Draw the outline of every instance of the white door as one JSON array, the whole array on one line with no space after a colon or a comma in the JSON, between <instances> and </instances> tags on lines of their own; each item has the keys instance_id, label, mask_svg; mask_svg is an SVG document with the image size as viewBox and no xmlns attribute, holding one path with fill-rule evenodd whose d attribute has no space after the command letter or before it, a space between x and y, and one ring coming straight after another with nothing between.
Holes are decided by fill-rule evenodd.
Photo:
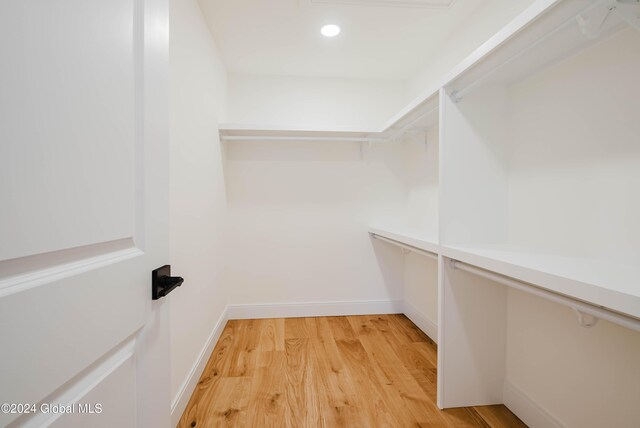
<instances>
[{"instance_id":1,"label":"white door","mask_svg":"<svg viewBox=\"0 0 640 428\"><path fill-rule=\"evenodd\" d=\"M168 262L168 0L0 0L0 406L0 426L120 427L145 426L157 428L170 424L168 325L166 299L151 300L151 271Z\"/></svg>"}]
</instances>

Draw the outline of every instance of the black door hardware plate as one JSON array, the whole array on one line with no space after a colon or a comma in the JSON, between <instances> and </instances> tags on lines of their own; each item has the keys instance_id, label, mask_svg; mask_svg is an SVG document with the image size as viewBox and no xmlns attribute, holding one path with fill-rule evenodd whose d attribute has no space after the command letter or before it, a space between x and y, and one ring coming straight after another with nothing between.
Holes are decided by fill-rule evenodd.
<instances>
[{"instance_id":1,"label":"black door hardware plate","mask_svg":"<svg viewBox=\"0 0 640 428\"><path fill-rule=\"evenodd\" d=\"M166 265L152 271L152 299L157 300L167 295L177 287L181 285L185 280L181 277L171 277L171 265Z\"/></svg>"}]
</instances>

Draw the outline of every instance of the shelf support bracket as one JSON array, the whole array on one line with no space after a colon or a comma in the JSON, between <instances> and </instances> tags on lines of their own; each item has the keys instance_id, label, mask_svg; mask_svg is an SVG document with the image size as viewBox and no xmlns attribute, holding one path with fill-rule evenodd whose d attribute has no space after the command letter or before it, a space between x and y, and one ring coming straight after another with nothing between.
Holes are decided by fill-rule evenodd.
<instances>
[{"instance_id":1,"label":"shelf support bracket","mask_svg":"<svg viewBox=\"0 0 640 428\"><path fill-rule=\"evenodd\" d=\"M450 97L455 104L459 103L463 98L459 95L459 91L457 90L455 90L450 93Z\"/></svg>"},{"instance_id":2,"label":"shelf support bracket","mask_svg":"<svg viewBox=\"0 0 640 428\"><path fill-rule=\"evenodd\" d=\"M581 31L586 38L593 40L599 37L606 22L611 15L617 8L615 5L610 5L603 14L601 18L597 19L598 23L595 26L596 21L594 21L595 17L591 17L586 19L581 15L577 15L576 19Z\"/></svg>"},{"instance_id":3,"label":"shelf support bracket","mask_svg":"<svg viewBox=\"0 0 640 428\"><path fill-rule=\"evenodd\" d=\"M365 146L366 144L366 147L369 151L372 147L372 143L373 144L372 140L368 140L366 141L361 141L360 146L360 160L364 160Z\"/></svg>"},{"instance_id":4,"label":"shelf support bracket","mask_svg":"<svg viewBox=\"0 0 640 428\"><path fill-rule=\"evenodd\" d=\"M595 316L590 314L587 314L581 311L577 308L573 308L578 318L578 323L583 327L587 328L591 328L595 326L598 322L599 320L600 319Z\"/></svg>"}]
</instances>

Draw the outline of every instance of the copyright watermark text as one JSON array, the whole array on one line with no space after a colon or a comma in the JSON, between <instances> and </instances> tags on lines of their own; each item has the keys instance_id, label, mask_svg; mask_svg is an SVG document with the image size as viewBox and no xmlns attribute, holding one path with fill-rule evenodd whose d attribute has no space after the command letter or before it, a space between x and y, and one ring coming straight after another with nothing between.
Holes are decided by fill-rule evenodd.
<instances>
[{"instance_id":1,"label":"copyright watermark text","mask_svg":"<svg viewBox=\"0 0 640 428\"><path fill-rule=\"evenodd\" d=\"M103 412L103 407L101 403L75 403L67 405L44 403L39 404L27 403L2 403L0 406L0 413L9 414L17 414L38 413L38 412L46 414L99 414Z\"/></svg>"}]
</instances>

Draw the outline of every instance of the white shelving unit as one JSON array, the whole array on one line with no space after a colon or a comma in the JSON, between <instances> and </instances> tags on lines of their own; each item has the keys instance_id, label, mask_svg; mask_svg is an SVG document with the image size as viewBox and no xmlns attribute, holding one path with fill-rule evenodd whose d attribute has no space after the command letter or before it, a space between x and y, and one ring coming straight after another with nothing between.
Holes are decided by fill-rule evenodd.
<instances>
[{"instance_id":1,"label":"white shelving unit","mask_svg":"<svg viewBox=\"0 0 640 428\"><path fill-rule=\"evenodd\" d=\"M640 147L636 144L640 129L637 118L637 101L640 97L637 76L640 72L639 32L628 24L632 6L614 1L593 1L563 0L528 18L529 22L444 85L441 97L442 134L440 158L440 242L441 248L439 326L439 406L444 407L503 403L507 370L507 319L512 287L575 309L581 326L589 328L602 318L637 331L640 323L640 230L633 218L640 215L640 201L632 195L640 194Z\"/></svg>"},{"instance_id":2,"label":"white shelving unit","mask_svg":"<svg viewBox=\"0 0 640 428\"><path fill-rule=\"evenodd\" d=\"M636 143L640 130L637 118L640 66L638 6L612 0L588 1L538 1L534 5L475 52L442 82L440 95L439 188L439 234L431 237L404 227L370 227L369 234L406 250L439 255L438 354L438 403L441 408L504 403L505 393L508 289L516 289L574 309L579 323L587 329L603 319L640 332L640 198L640 146Z\"/></svg>"}]
</instances>

